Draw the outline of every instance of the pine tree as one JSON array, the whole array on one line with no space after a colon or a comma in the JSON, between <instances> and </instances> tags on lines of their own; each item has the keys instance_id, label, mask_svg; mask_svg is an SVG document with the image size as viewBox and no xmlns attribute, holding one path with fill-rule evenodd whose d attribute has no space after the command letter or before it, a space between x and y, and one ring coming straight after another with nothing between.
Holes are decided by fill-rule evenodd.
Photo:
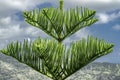
<instances>
[{"instance_id":1,"label":"pine tree","mask_svg":"<svg viewBox=\"0 0 120 80\"><path fill-rule=\"evenodd\" d=\"M68 10L64 10L64 1L62 0L60 0L60 7L58 8L50 8L36 9L32 11L25 11L24 14L25 20L30 24L38 28L39 28L49 35L55 39L49 40L51 39L46 39L38 38L38 39L30 43L26 40L25 39L23 43L19 42L9 44L5 50L4 48L1 52L8 55L13 57L17 59L21 62L26 64L30 66L39 72L53 79L54 80L63 80L65 79L91 62L100 57L106 55L111 52L113 51L113 46L115 46L111 43L108 43L103 40L100 40L89 35L87 39L82 38L84 39L74 42L73 41L68 49L67 49L65 44L61 43L64 42L62 41L69 37L75 33L79 30L83 28L91 26L93 24L99 20L96 18L95 17L96 11L92 10L90 10L87 8L82 8L77 7L72 9L72 8Z\"/></svg>"}]
</instances>

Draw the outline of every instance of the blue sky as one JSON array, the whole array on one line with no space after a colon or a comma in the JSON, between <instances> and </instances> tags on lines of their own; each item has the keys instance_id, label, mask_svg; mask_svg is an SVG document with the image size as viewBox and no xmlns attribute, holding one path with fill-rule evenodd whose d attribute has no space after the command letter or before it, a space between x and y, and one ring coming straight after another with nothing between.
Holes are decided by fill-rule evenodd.
<instances>
[{"instance_id":1,"label":"blue sky","mask_svg":"<svg viewBox=\"0 0 120 80\"><path fill-rule=\"evenodd\" d=\"M115 44L114 51L110 54L100 58L95 61L105 62L120 63L120 24L120 0L64 0L65 2L65 9L69 8L73 8L77 6L81 7L81 6L90 8L91 9L96 10L97 12L96 16L99 20L100 21L88 28L85 28L79 31L75 34L73 35L69 38L64 41L64 43L68 44L72 41L75 41L80 39L84 37L85 39L88 35L92 35L101 39L105 39L107 41ZM15 41L17 40L22 41L25 39L33 40L40 36L44 38L49 37L44 32L39 29L32 26L28 24L24 21L24 17L22 16L22 12L26 10L29 10L37 8L49 7L53 6L54 7L58 7L59 5L59 0L0 0L0 49L1 49L7 46L10 42Z\"/></svg>"}]
</instances>

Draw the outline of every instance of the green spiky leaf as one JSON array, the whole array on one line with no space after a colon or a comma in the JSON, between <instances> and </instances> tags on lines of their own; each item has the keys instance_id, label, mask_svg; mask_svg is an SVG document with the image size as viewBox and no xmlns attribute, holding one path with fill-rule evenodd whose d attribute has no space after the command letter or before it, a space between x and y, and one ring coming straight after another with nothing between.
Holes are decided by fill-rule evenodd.
<instances>
[{"instance_id":1,"label":"green spiky leaf","mask_svg":"<svg viewBox=\"0 0 120 80\"><path fill-rule=\"evenodd\" d=\"M77 8L64 11L65 12L62 12L58 9L52 8L43 9L39 10L41 9L36 9L32 11L28 11L24 12L24 16L26 21L30 24L41 29L49 35L51 36L60 42L64 40L66 38L70 36L76 32L80 29L86 27L87 27L98 21L98 19L94 18L94 17L96 13L96 11L87 9L88 8L78 8L77 6Z\"/></svg>"},{"instance_id":2,"label":"green spiky leaf","mask_svg":"<svg viewBox=\"0 0 120 80\"><path fill-rule=\"evenodd\" d=\"M100 57L109 53L113 51L113 46L115 45L106 42L103 40L99 40L96 38L91 37L89 36L87 40L85 39L83 39L79 41L77 41L71 44L70 48L66 49L66 47L65 45L54 40L50 40L46 39L45 40L40 38L31 43L25 40L24 43L20 43L18 42L9 44L7 48L2 50L2 53L6 54L15 58L19 60L19 61L24 63L32 67L36 70L43 74L44 74L51 78L55 80L62 80L66 78L80 69L89 63Z\"/></svg>"}]
</instances>

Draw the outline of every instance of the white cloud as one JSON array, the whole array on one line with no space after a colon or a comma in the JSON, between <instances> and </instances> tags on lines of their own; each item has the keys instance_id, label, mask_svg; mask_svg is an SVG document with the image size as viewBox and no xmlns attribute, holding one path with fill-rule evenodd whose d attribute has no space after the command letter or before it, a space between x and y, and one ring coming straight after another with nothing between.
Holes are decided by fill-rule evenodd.
<instances>
[{"instance_id":1,"label":"white cloud","mask_svg":"<svg viewBox=\"0 0 120 80\"><path fill-rule=\"evenodd\" d=\"M2 16L6 17L4 16L9 16L19 11L22 11L31 9L35 8L36 5L41 4L45 2L44 0L33 0L35 1L31 0L0 0L0 14L1 12L0 17L4 17Z\"/></svg>"},{"instance_id":2,"label":"white cloud","mask_svg":"<svg viewBox=\"0 0 120 80\"><path fill-rule=\"evenodd\" d=\"M44 1L34 0L35 1L31 0L0 0L0 4L1 6L0 10L5 10L9 8L10 9L24 10L27 9L34 7L38 4L42 3Z\"/></svg>"},{"instance_id":3,"label":"white cloud","mask_svg":"<svg viewBox=\"0 0 120 80\"><path fill-rule=\"evenodd\" d=\"M109 22L109 16L106 14L99 14L99 23L105 23Z\"/></svg>"},{"instance_id":4,"label":"white cloud","mask_svg":"<svg viewBox=\"0 0 120 80\"><path fill-rule=\"evenodd\" d=\"M71 7L75 7L76 5L81 6L87 7L93 9L97 10L99 12L104 12L113 10L118 9L119 9L120 5L118 4L120 4L120 0L65 0L66 5L64 6L67 8Z\"/></svg>"},{"instance_id":5,"label":"white cloud","mask_svg":"<svg viewBox=\"0 0 120 80\"><path fill-rule=\"evenodd\" d=\"M115 30L120 31L120 25L116 24L118 25L113 26L112 28Z\"/></svg>"},{"instance_id":6,"label":"white cloud","mask_svg":"<svg viewBox=\"0 0 120 80\"><path fill-rule=\"evenodd\" d=\"M9 15L8 17L2 18L1 18L0 22L2 25L6 25L10 24L11 20L11 17Z\"/></svg>"},{"instance_id":7,"label":"white cloud","mask_svg":"<svg viewBox=\"0 0 120 80\"><path fill-rule=\"evenodd\" d=\"M119 9L120 5L118 4L120 4L120 0L114 0L116 1L112 0L96 0L98 1L94 0L64 0L65 2L65 6L66 8L78 6L82 6L91 8L96 10L100 12L101 11L107 11L112 10ZM34 8L36 5L41 4L45 2L50 2L50 3L55 5L58 6L59 6L59 0L33 0L35 1L31 0L0 0L0 6L1 4L0 11L0 12L8 10L10 11L13 10L22 10L22 11L27 9L27 10L31 8Z\"/></svg>"},{"instance_id":8,"label":"white cloud","mask_svg":"<svg viewBox=\"0 0 120 80\"><path fill-rule=\"evenodd\" d=\"M107 23L111 21L115 21L113 20L120 18L120 11L118 12L114 12L110 14L104 13L98 13L97 15L99 19L99 22L97 23Z\"/></svg>"},{"instance_id":9,"label":"white cloud","mask_svg":"<svg viewBox=\"0 0 120 80\"><path fill-rule=\"evenodd\" d=\"M20 30L20 25L15 25L13 26L9 26L8 28L4 28L0 29L0 39L7 39L11 37L14 37L22 34L19 33L23 33L21 29Z\"/></svg>"},{"instance_id":10,"label":"white cloud","mask_svg":"<svg viewBox=\"0 0 120 80\"><path fill-rule=\"evenodd\" d=\"M1 28L0 31L0 40L3 39L8 40L6 39L11 39L12 38L13 39L20 38L24 37L23 38L28 36L29 37L36 37L40 36L44 38L48 36L47 35L39 29L31 26L26 26L28 25L24 26L24 27L19 24L15 24L15 25L10 26L12 25L5 27L7 28Z\"/></svg>"}]
</instances>

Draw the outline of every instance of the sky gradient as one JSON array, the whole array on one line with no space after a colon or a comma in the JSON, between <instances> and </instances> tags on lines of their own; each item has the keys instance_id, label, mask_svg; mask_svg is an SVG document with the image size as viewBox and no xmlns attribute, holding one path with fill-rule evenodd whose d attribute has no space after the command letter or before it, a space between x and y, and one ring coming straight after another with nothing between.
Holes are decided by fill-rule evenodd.
<instances>
[{"instance_id":1,"label":"sky gradient","mask_svg":"<svg viewBox=\"0 0 120 80\"><path fill-rule=\"evenodd\" d=\"M80 40L81 38L85 38L89 35L92 35L99 38L100 39L104 39L108 42L114 43L115 44L114 51L110 54L100 58L95 61L98 61L103 62L120 63L120 0L64 0L65 2L65 9L71 8L75 8L77 6L81 7L86 7L90 9L96 10L97 12L96 16L99 20L97 23L87 28L82 29L73 35L69 38L64 41L64 43L68 44L72 41ZM0 0L0 49L1 49L7 46L10 42L15 41L17 40L22 41L25 39L34 40L39 36L43 37L44 38L49 37L49 36L39 29L32 26L25 22L24 19L23 14L22 16L23 11L30 10L32 10L36 8L53 7L59 7L59 0Z\"/></svg>"}]
</instances>

